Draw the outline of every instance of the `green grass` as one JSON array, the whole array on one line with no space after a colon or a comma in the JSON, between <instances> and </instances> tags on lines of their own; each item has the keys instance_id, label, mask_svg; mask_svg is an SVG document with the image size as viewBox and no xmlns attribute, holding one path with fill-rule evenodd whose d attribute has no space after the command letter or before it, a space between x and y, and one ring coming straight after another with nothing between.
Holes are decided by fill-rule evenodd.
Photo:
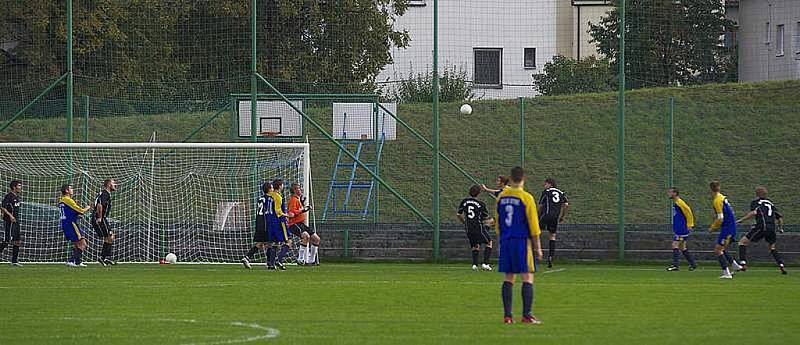
<instances>
[{"instance_id":1,"label":"green grass","mask_svg":"<svg viewBox=\"0 0 800 345\"><path fill-rule=\"evenodd\" d=\"M537 275L535 314L545 322L541 326L503 325L499 294L501 273L474 273L465 265L399 264L328 264L313 268L291 268L286 272L267 272L259 267L249 272L236 266L158 265L122 265L111 268L70 269L57 265L28 265L21 269L0 266L0 294L4 295L0 315L0 344L204 344L230 342L253 338L252 344L488 344L513 343L562 344L790 344L800 342L800 320L795 315L800 303L795 294L800 278L796 273L781 277L774 268L758 267L736 275L732 281L721 281L714 263L705 264L698 271L666 273L661 266L564 265L561 271ZM519 283L515 288L515 314L519 318ZM278 330L274 338L258 339L268 334L268 329Z\"/></svg>"},{"instance_id":2,"label":"green grass","mask_svg":"<svg viewBox=\"0 0 800 345\"><path fill-rule=\"evenodd\" d=\"M800 183L800 173L794 162L800 161L800 101L800 81L786 81L635 90L628 93L626 111L626 221L630 223L664 223L669 221L669 206L663 192L669 183L667 168L668 99L674 97L674 184L682 189L684 197L693 208L700 224L711 222L707 183L713 179L722 179L723 189L738 212L742 213L753 196L753 188L761 183L770 189L773 201L787 214L800 214ZM525 100L526 167L532 171L529 189L537 191L545 177L556 177L574 205L569 221L577 223L615 223L617 219L617 112L616 93L542 97ZM491 184L494 178L519 162L519 100L490 101L473 101L474 114L465 117L457 113L461 103L442 103L441 108L441 149L480 181ZM212 113L137 115L122 110L136 107L113 106L113 116L93 113L89 124L91 141L147 141L154 130L160 142L181 141ZM381 176L426 214L430 214L431 154L429 148L398 125L399 140L386 144L381 163ZM64 118L39 118L25 117L0 134L1 141L64 141ZM324 202L336 149L308 125L312 137L315 199L319 206ZM442 212L445 222L454 221L452 213L472 182L442 161ZM430 104L400 104L398 114L426 137L430 139L432 119ZM231 142L230 118L223 116L198 133L191 141ZM408 222L410 212L383 188L380 192L382 220ZM331 125L330 108L310 108L307 113L329 130ZM76 120L75 139L82 138L83 123Z\"/></svg>"}]
</instances>

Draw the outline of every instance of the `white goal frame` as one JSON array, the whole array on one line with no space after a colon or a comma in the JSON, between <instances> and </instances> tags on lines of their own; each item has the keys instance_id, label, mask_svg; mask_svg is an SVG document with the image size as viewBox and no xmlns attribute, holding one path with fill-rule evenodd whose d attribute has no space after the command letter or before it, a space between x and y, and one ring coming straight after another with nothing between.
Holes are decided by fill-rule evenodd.
<instances>
[{"instance_id":1,"label":"white goal frame","mask_svg":"<svg viewBox=\"0 0 800 345\"><path fill-rule=\"evenodd\" d=\"M76 149L138 149L143 150L154 149L227 149L248 150L271 149L301 149L303 153L302 161L304 173L302 179L304 196L313 203L313 191L311 175L310 143L168 143L164 142L134 143L66 143L44 142L0 142L0 149L57 149L62 150L71 148ZM237 262L199 262L195 261L188 264L241 264ZM48 262L25 261L24 264L63 264L63 262ZM138 261L129 263L140 264L154 263L151 261ZM300 246L297 242L294 246ZM88 264L93 261L87 260ZM86 232L92 229L85 229Z\"/></svg>"}]
</instances>

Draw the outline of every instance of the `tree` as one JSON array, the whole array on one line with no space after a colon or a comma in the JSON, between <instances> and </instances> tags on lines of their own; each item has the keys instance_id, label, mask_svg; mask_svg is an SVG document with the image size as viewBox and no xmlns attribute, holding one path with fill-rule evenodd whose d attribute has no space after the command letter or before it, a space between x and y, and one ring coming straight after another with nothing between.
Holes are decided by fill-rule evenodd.
<instances>
[{"instance_id":1,"label":"tree","mask_svg":"<svg viewBox=\"0 0 800 345\"><path fill-rule=\"evenodd\" d=\"M104 97L156 100L178 100L227 99L229 93L249 90L251 52L250 37L251 30L249 1L233 0L132 0L124 1L88 0L75 2L73 10L74 62L76 93ZM376 91L374 80L385 65L391 63L390 48L407 46L409 39L408 32L394 30L394 20L406 12L406 0L345 0L337 1L272 0L258 2L257 39L258 71L286 91L324 92L345 91ZM6 1L0 15L0 74L4 74L0 86L11 86L36 80L53 80L65 72L66 16L64 2L44 0Z\"/></svg>"},{"instance_id":2,"label":"tree","mask_svg":"<svg viewBox=\"0 0 800 345\"><path fill-rule=\"evenodd\" d=\"M602 92L613 91L615 83L608 60L600 59L592 56L579 60L572 59L557 54L552 61L545 64L543 73L533 75L534 83L534 89L544 95L560 95L581 93Z\"/></svg>"},{"instance_id":3,"label":"tree","mask_svg":"<svg viewBox=\"0 0 800 345\"><path fill-rule=\"evenodd\" d=\"M735 26L734 22L726 18L723 2L718 0L626 0L626 27L625 31L626 77L627 85L632 88L654 86L683 85L727 81L731 78L731 61L735 59L736 51L723 47L723 38L726 30L730 30ZM611 59L613 68L618 71L620 20L619 7L615 7L598 23L590 25L590 33L600 52Z\"/></svg>"}]
</instances>

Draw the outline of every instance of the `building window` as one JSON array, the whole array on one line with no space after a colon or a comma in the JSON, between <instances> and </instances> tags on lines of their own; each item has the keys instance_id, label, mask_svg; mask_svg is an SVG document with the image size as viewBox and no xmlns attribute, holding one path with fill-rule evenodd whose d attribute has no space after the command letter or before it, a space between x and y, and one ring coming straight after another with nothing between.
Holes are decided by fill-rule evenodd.
<instances>
[{"instance_id":1,"label":"building window","mask_svg":"<svg viewBox=\"0 0 800 345\"><path fill-rule=\"evenodd\" d=\"M795 53L797 56L797 58L800 58L800 22L797 22L796 24L794 38L794 49Z\"/></svg>"},{"instance_id":2,"label":"building window","mask_svg":"<svg viewBox=\"0 0 800 345\"><path fill-rule=\"evenodd\" d=\"M766 22L765 27L765 43L768 44L771 42L771 29L770 22Z\"/></svg>"},{"instance_id":3,"label":"building window","mask_svg":"<svg viewBox=\"0 0 800 345\"><path fill-rule=\"evenodd\" d=\"M776 28L776 56L784 56L784 37L785 29L784 31L785 26L783 25L777 25Z\"/></svg>"},{"instance_id":4,"label":"building window","mask_svg":"<svg viewBox=\"0 0 800 345\"><path fill-rule=\"evenodd\" d=\"M524 48L524 68L527 69L535 69L536 67L536 48Z\"/></svg>"},{"instance_id":5,"label":"building window","mask_svg":"<svg viewBox=\"0 0 800 345\"><path fill-rule=\"evenodd\" d=\"M474 82L477 86L481 87L502 88L502 48L474 48Z\"/></svg>"}]
</instances>

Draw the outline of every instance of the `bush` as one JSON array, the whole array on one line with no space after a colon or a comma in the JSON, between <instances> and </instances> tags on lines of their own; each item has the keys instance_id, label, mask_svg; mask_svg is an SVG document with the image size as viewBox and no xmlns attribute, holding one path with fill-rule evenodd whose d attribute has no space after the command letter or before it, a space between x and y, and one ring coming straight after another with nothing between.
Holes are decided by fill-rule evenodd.
<instances>
[{"instance_id":1,"label":"bush","mask_svg":"<svg viewBox=\"0 0 800 345\"><path fill-rule=\"evenodd\" d=\"M407 78L400 78L401 80L396 86L385 88L388 98L396 102L408 103L421 102L431 102L433 97L432 90L432 85L433 75L432 70L414 74L413 67ZM453 66L449 67L445 67L439 77L439 101L448 102L470 100L474 98L470 83L467 79L467 74L465 70Z\"/></svg>"},{"instance_id":2,"label":"bush","mask_svg":"<svg viewBox=\"0 0 800 345\"><path fill-rule=\"evenodd\" d=\"M599 59L593 56L578 60L558 55L551 61L545 64L543 73L533 75L534 89L543 95L558 95L614 91L616 85L616 81L608 60L604 59Z\"/></svg>"}]
</instances>

